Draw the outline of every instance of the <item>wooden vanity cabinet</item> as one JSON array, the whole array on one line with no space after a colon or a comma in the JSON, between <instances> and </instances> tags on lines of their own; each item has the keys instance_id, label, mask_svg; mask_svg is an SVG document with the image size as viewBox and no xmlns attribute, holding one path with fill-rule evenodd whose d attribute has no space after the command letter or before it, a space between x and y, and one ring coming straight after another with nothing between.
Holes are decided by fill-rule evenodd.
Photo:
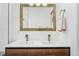
<instances>
[{"instance_id":1,"label":"wooden vanity cabinet","mask_svg":"<svg viewBox=\"0 0 79 59\"><path fill-rule=\"evenodd\" d=\"M22 48L24 47L18 47L20 48L16 47L15 48L13 47L7 47L5 50L5 55L8 56L70 56L70 48L68 47L32 47L24 48L26 47Z\"/></svg>"}]
</instances>

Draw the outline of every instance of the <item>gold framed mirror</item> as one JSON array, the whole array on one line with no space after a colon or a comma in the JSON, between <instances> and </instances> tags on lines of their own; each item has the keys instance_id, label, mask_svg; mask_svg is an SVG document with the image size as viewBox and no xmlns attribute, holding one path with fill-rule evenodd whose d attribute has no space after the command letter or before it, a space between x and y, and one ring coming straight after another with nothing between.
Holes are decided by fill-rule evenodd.
<instances>
[{"instance_id":1,"label":"gold framed mirror","mask_svg":"<svg viewBox=\"0 0 79 59\"><path fill-rule=\"evenodd\" d=\"M39 6L35 4L29 5L31 4L20 4L20 31L56 31L56 4L46 4L48 5L39 4Z\"/></svg>"}]
</instances>

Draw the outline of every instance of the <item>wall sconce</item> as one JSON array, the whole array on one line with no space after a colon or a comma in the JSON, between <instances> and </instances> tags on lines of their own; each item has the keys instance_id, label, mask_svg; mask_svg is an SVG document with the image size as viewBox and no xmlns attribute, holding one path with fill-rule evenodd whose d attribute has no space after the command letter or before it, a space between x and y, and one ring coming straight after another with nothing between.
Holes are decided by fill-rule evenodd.
<instances>
[{"instance_id":1,"label":"wall sconce","mask_svg":"<svg viewBox=\"0 0 79 59\"><path fill-rule=\"evenodd\" d=\"M37 3L39 4L36 4L36 6L40 6L42 4Z\"/></svg>"},{"instance_id":2,"label":"wall sconce","mask_svg":"<svg viewBox=\"0 0 79 59\"><path fill-rule=\"evenodd\" d=\"M60 16L59 23L58 27L59 26L58 30L59 32L66 31L66 19L65 14L66 10L65 9L61 9L60 12Z\"/></svg>"},{"instance_id":3,"label":"wall sconce","mask_svg":"<svg viewBox=\"0 0 79 59\"><path fill-rule=\"evenodd\" d=\"M29 6L33 6L35 4L32 3L30 4L29 5Z\"/></svg>"},{"instance_id":4,"label":"wall sconce","mask_svg":"<svg viewBox=\"0 0 79 59\"><path fill-rule=\"evenodd\" d=\"M44 3L43 5L42 3L42 6L46 6L48 5Z\"/></svg>"},{"instance_id":5,"label":"wall sconce","mask_svg":"<svg viewBox=\"0 0 79 59\"><path fill-rule=\"evenodd\" d=\"M48 6L47 5L46 3L42 4L38 3L34 4L32 3L28 5L31 6L35 6L33 5L38 6L42 6L40 5L44 6Z\"/></svg>"}]
</instances>

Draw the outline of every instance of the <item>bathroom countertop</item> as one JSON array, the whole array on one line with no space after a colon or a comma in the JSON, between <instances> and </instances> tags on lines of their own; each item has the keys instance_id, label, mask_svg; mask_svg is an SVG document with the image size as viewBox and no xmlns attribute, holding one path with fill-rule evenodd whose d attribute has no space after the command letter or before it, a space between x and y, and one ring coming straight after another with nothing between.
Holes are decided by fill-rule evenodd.
<instances>
[{"instance_id":1,"label":"bathroom countertop","mask_svg":"<svg viewBox=\"0 0 79 59\"><path fill-rule=\"evenodd\" d=\"M16 41L12 43L5 46L6 47L28 47L26 48L31 47L68 47L70 46L66 44L66 45L61 44L63 45L63 46L56 44L52 42L49 43L48 41L37 41L39 42L35 41L37 42L33 41L35 42L31 41L27 41L29 42L23 41Z\"/></svg>"}]
</instances>

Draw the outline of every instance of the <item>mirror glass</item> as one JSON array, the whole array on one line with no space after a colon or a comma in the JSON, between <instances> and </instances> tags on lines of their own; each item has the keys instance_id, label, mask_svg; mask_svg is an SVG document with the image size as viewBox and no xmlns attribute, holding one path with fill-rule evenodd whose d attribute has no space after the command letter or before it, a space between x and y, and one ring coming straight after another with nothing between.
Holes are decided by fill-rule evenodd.
<instances>
[{"instance_id":1,"label":"mirror glass","mask_svg":"<svg viewBox=\"0 0 79 59\"><path fill-rule=\"evenodd\" d=\"M25 7L27 8L23 8L23 20L24 18L23 24L23 28L52 28L53 27L52 18L51 11L54 9L51 7Z\"/></svg>"},{"instance_id":2,"label":"mirror glass","mask_svg":"<svg viewBox=\"0 0 79 59\"><path fill-rule=\"evenodd\" d=\"M28 30L29 32L30 28L32 30L37 30L35 31L42 30L48 30L49 31L55 29L56 24L55 21L56 20L55 15L55 11L54 7L50 6L52 7L42 7L44 6L40 7L32 6L33 7L26 6L25 8L25 4L23 8L23 6L24 5L21 6L22 8L20 12L21 13L20 18L20 22L21 20L20 25L21 26L20 29ZM22 17L21 18L21 16L22 16Z\"/></svg>"}]
</instances>

